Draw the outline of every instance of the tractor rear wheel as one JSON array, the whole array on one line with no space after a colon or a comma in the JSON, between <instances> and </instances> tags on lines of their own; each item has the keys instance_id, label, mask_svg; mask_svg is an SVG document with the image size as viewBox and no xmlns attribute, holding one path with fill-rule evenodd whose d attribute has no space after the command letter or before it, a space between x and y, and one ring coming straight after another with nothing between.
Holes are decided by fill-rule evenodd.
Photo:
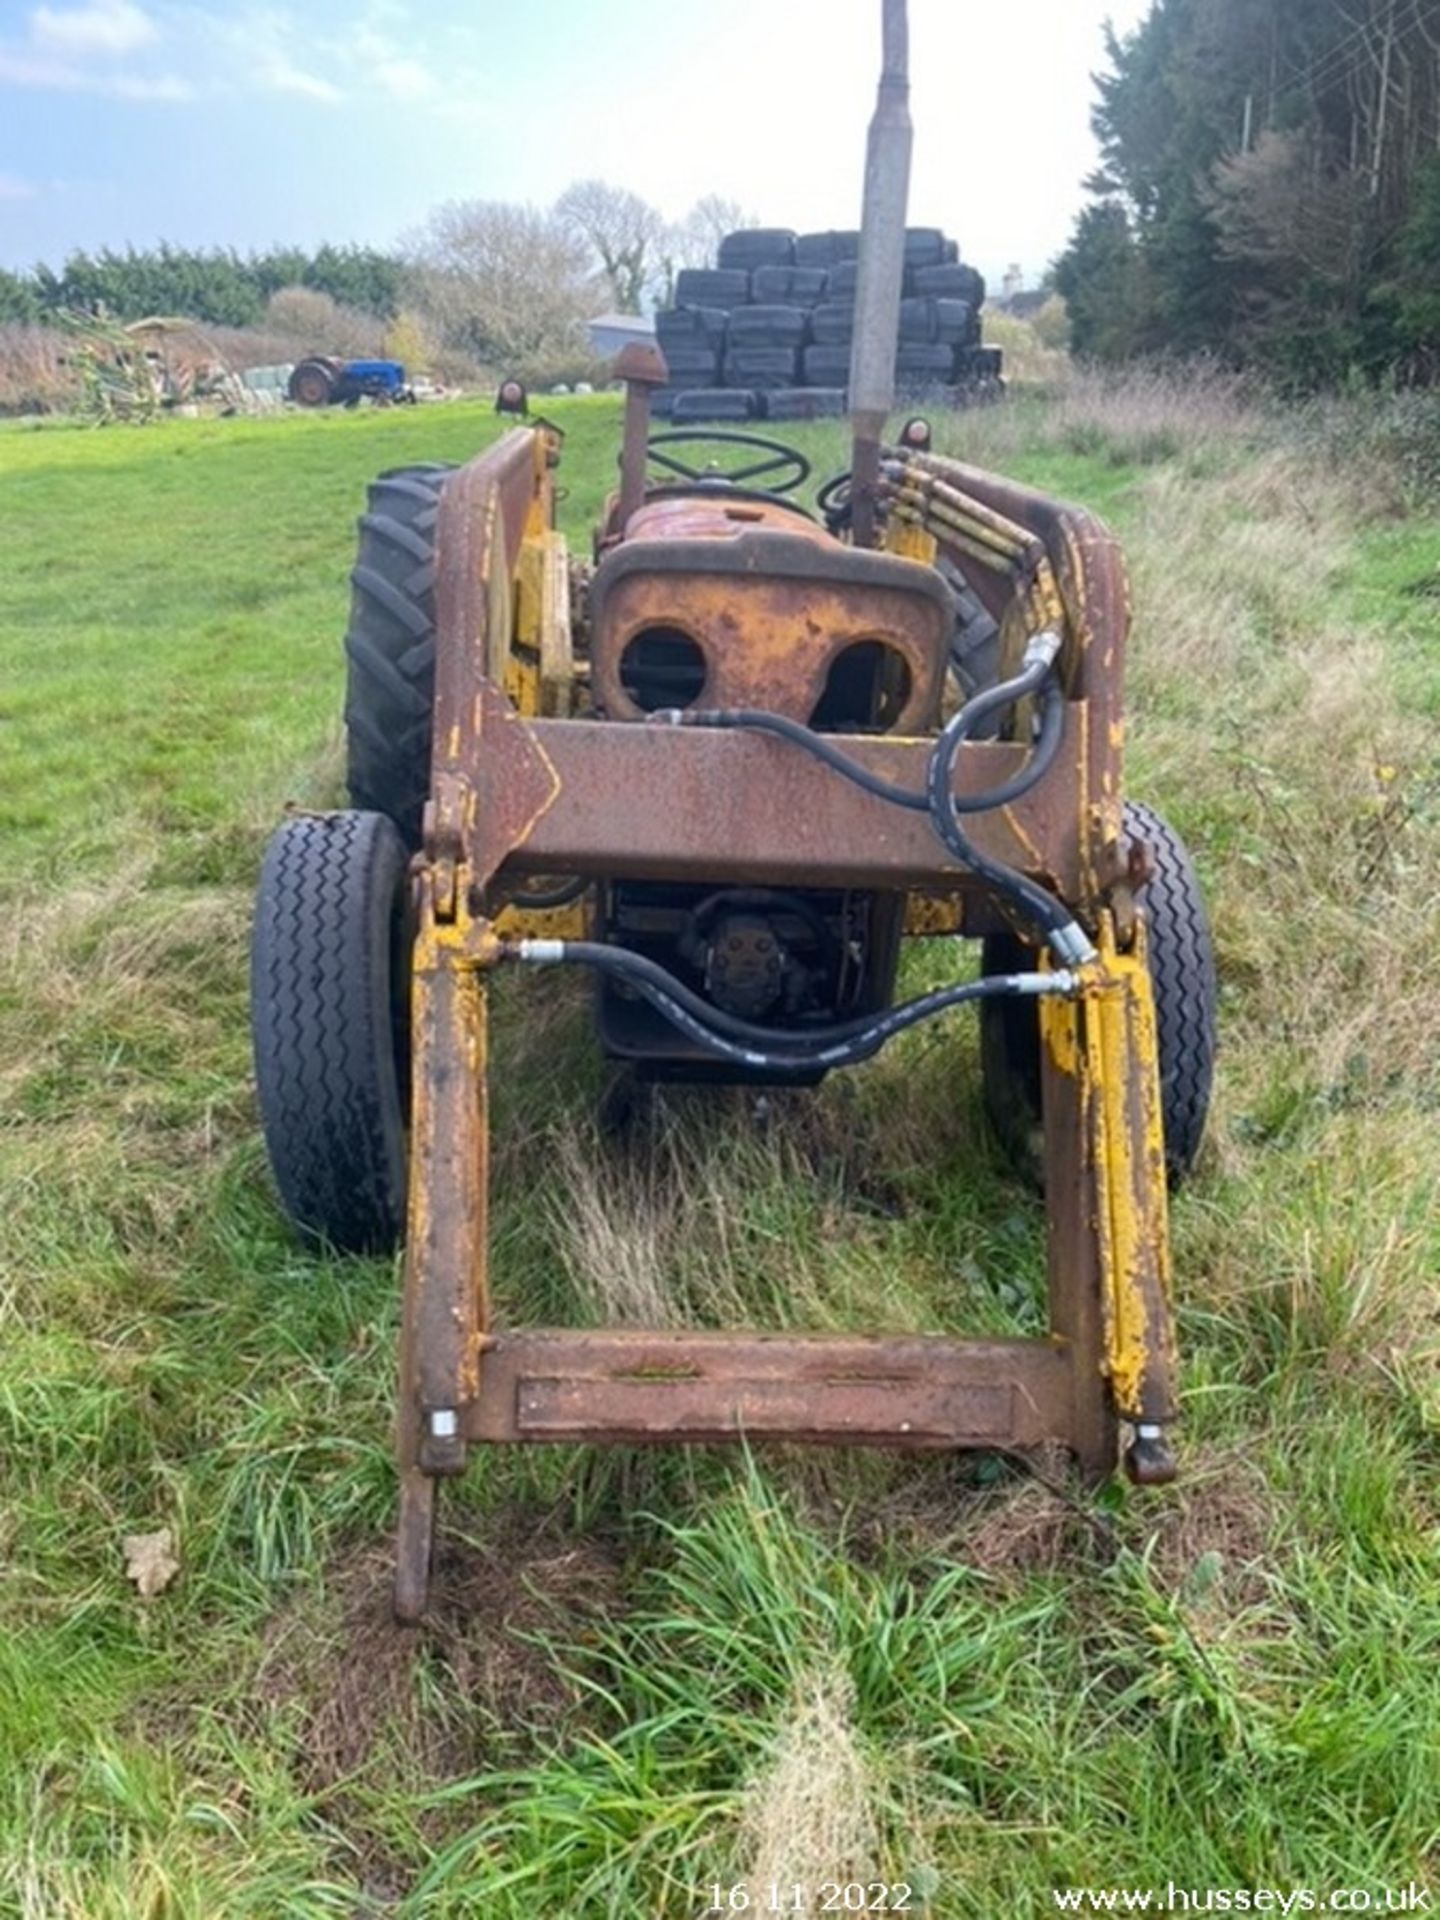
<instances>
[{"instance_id":1,"label":"tractor rear wheel","mask_svg":"<svg viewBox=\"0 0 1440 1920\"><path fill-rule=\"evenodd\" d=\"M434 551L441 493L452 466L431 464L389 470L371 484L367 511L360 517L357 561L352 573L352 609L344 646L347 658L346 722L348 791L352 806L388 815L411 852L420 846L423 810L429 792L435 672Z\"/></svg>"},{"instance_id":2,"label":"tractor rear wheel","mask_svg":"<svg viewBox=\"0 0 1440 1920\"><path fill-rule=\"evenodd\" d=\"M1149 845L1153 870L1136 897L1146 916L1148 964L1154 991L1167 1171L1174 1185L1191 1172L1201 1143L1209 1108L1215 1054L1217 984L1211 932L1198 879L1184 843L1156 811L1139 803L1127 802L1123 814L1128 835ZM1020 1169L1033 1178L1040 1173L1041 1063L1038 1013L1032 1000L1002 997L980 1003L980 1050L985 1107L997 1137ZM1034 951L1011 934L988 935L982 945L982 971L987 974L1029 969L1037 963Z\"/></svg>"},{"instance_id":3,"label":"tractor rear wheel","mask_svg":"<svg viewBox=\"0 0 1440 1920\"><path fill-rule=\"evenodd\" d=\"M288 384L288 397L296 404L308 407L322 407L329 404L335 391L338 371L335 363L319 358L313 358L299 362L292 371Z\"/></svg>"},{"instance_id":4,"label":"tractor rear wheel","mask_svg":"<svg viewBox=\"0 0 1440 1920\"><path fill-rule=\"evenodd\" d=\"M406 1122L409 1099L408 978L412 935L406 851L392 823L374 812L288 818L272 837L263 862L252 941L250 1010L262 1130L285 1212L306 1237L348 1252L388 1252L404 1232L407 1170Z\"/></svg>"}]
</instances>

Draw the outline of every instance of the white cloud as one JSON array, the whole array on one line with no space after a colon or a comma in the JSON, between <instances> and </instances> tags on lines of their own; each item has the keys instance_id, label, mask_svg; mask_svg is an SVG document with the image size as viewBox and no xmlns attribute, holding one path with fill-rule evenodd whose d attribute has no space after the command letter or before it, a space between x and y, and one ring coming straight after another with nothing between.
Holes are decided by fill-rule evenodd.
<instances>
[{"instance_id":1,"label":"white cloud","mask_svg":"<svg viewBox=\"0 0 1440 1920\"><path fill-rule=\"evenodd\" d=\"M329 81L300 69L287 55L277 51L266 51L261 54L255 63L255 75L262 85L273 91L287 93L329 104L339 102L343 97L341 90Z\"/></svg>"},{"instance_id":2,"label":"white cloud","mask_svg":"<svg viewBox=\"0 0 1440 1920\"><path fill-rule=\"evenodd\" d=\"M16 176L0 173L0 202L28 200L36 196L38 189L33 183Z\"/></svg>"},{"instance_id":3,"label":"white cloud","mask_svg":"<svg viewBox=\"0 0 1440 1920\"><path fill-rule=\"evenodd\" d=\"M362 76L399 101L411 103L435 98L441 91L439 79L420 61L403 52L395 42L367 22L359 26L348 39L347 48Z\"/></svg>"},{"instance_id":4,"label":"white cloud","mask_svg":"<svg viewBox=\"0 0 1440 1920\"><path fill-rule=\"evenodd\" d=\"M325 104L335 104L343 98L342 90L334 82L301 66L291 50L298 33L296 17L280 8L255 9L222 22L211 18L229 52L263 89L288 94ZM317 43L312 35L306 42L313 52Z\"/></svg>"},{"instance_id":5,"label":"white cloud","mask_svg":"<svg viewBox=\"0 0 1440 1920\"><path fill-rule=\"evenodd\" d=\"M159 36L155 25L148 15L128 0L89 0L88 4L59 10L42 4L30 16L30 37L37 43L81 59L94 55L125 55L151 43Z\"/></svg>"},{"instance_id":6,"label":"white cloud","mask_svg":"<svg viewBox=\"0 0 1440 1920\"><path fill-rule=\"evenodd\" d=\"M41 55L12 52L0 47L0 83L30 88L89 93L139 101L180 101L192 98L195 90L189 82L174 74L146 75L106 69L93 69Z\"/></svg>"}]
</instances>

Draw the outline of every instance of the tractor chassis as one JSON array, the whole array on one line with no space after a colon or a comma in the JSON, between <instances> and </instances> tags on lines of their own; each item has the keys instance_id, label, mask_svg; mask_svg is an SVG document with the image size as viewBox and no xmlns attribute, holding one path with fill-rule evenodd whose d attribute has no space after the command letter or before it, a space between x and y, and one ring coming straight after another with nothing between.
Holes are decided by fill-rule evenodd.
<instances>
[{"instance_id":1,"label":"tractor chassis","mask_svg":"<svg viewBox=\"0 0 1440 1920\"><path fill-rule=\"evenodd\" d=\"M496 1326L488 1293L487 984L507 949L496 923L507 886L533 875L708 881L716 885L860 887L906 894L908 931L990 932L1007 921L980 878L952 861L922 815L895 810L779 740L751 733L521 715L506 662L510 633L527 632L540 665L569 643L555 628L569 613L545 561L550 449L545 433L516 431L456 473L443 492L437 539L437 672L431 800L414 872L419 928L413 960L411 1162L398 1425L401 1495L395 1606L401 1620L418 1620L427 1602L438 1480L464 1471L471 1447L488 1443L672 1444L771 1440L908 1449L1026 1450L1058 1442L1092 1479L1114 1470L1123 1420L1135 1430L1126 1463L1135 1479L1166 1480L1175 1471L1165 1432L1177 1409L1154 1007L1121 827L1120 677L1129 609L1122 560L1110 535L1088 515L950 462L929 464L987 520L1020 531L1053 572L1065 629L1066 749L1040 785L1010 807L972 817L975 844L1057 892L1091 928L1100 949L1079 996L1040 1002L1050 1333L1034 1340L629 1330L513 1330ZM929 739L855 736L842 742L851 756L912 789L922 786ZM1022 764L1023 747L996 741L965 744L956 763L959 790L990 790ZM1011 575L984 568L998 618L1012 603Z\"/></svg>"}]
</instances>

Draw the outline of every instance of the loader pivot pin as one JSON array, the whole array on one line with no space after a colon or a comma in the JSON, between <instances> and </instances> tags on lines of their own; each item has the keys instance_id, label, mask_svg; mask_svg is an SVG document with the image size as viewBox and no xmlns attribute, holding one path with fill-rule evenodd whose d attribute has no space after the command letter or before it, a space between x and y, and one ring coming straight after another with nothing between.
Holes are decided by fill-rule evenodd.
<instances>
[{"instance_id":1,"label":"loader pivot pin","mask_svg":"<svg viewBox=\"0 0 1440 1920\"><path fill-rule=\"evenodd\" d=\"M1156 1424L1142 1423L1136 1426L1134 1439L1124 1455L1125 1473L1134 1485L1149 1486L1168 1485L1176 1479L1178 1469L1175 1453L1163 1429Z\"/></svg>"}]
</instances>

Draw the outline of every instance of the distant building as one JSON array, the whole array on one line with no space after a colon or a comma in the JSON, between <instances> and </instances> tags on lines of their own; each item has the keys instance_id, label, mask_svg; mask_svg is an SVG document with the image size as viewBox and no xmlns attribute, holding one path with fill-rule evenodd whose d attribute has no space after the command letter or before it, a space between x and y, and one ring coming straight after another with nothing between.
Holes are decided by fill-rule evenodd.
<instances>
[{"instance_id":1,"label":"distant building","mask_svg":"<svg viewBox=\"0 0 1440 1920\"><path fill-rule=\"evenodd\" d=\"M653 320L634 314L606 313L591 319L587 324L592 351L600 358L612 358L632 343L653 344L656 338Z\"/></svg>"}]
</instances>

